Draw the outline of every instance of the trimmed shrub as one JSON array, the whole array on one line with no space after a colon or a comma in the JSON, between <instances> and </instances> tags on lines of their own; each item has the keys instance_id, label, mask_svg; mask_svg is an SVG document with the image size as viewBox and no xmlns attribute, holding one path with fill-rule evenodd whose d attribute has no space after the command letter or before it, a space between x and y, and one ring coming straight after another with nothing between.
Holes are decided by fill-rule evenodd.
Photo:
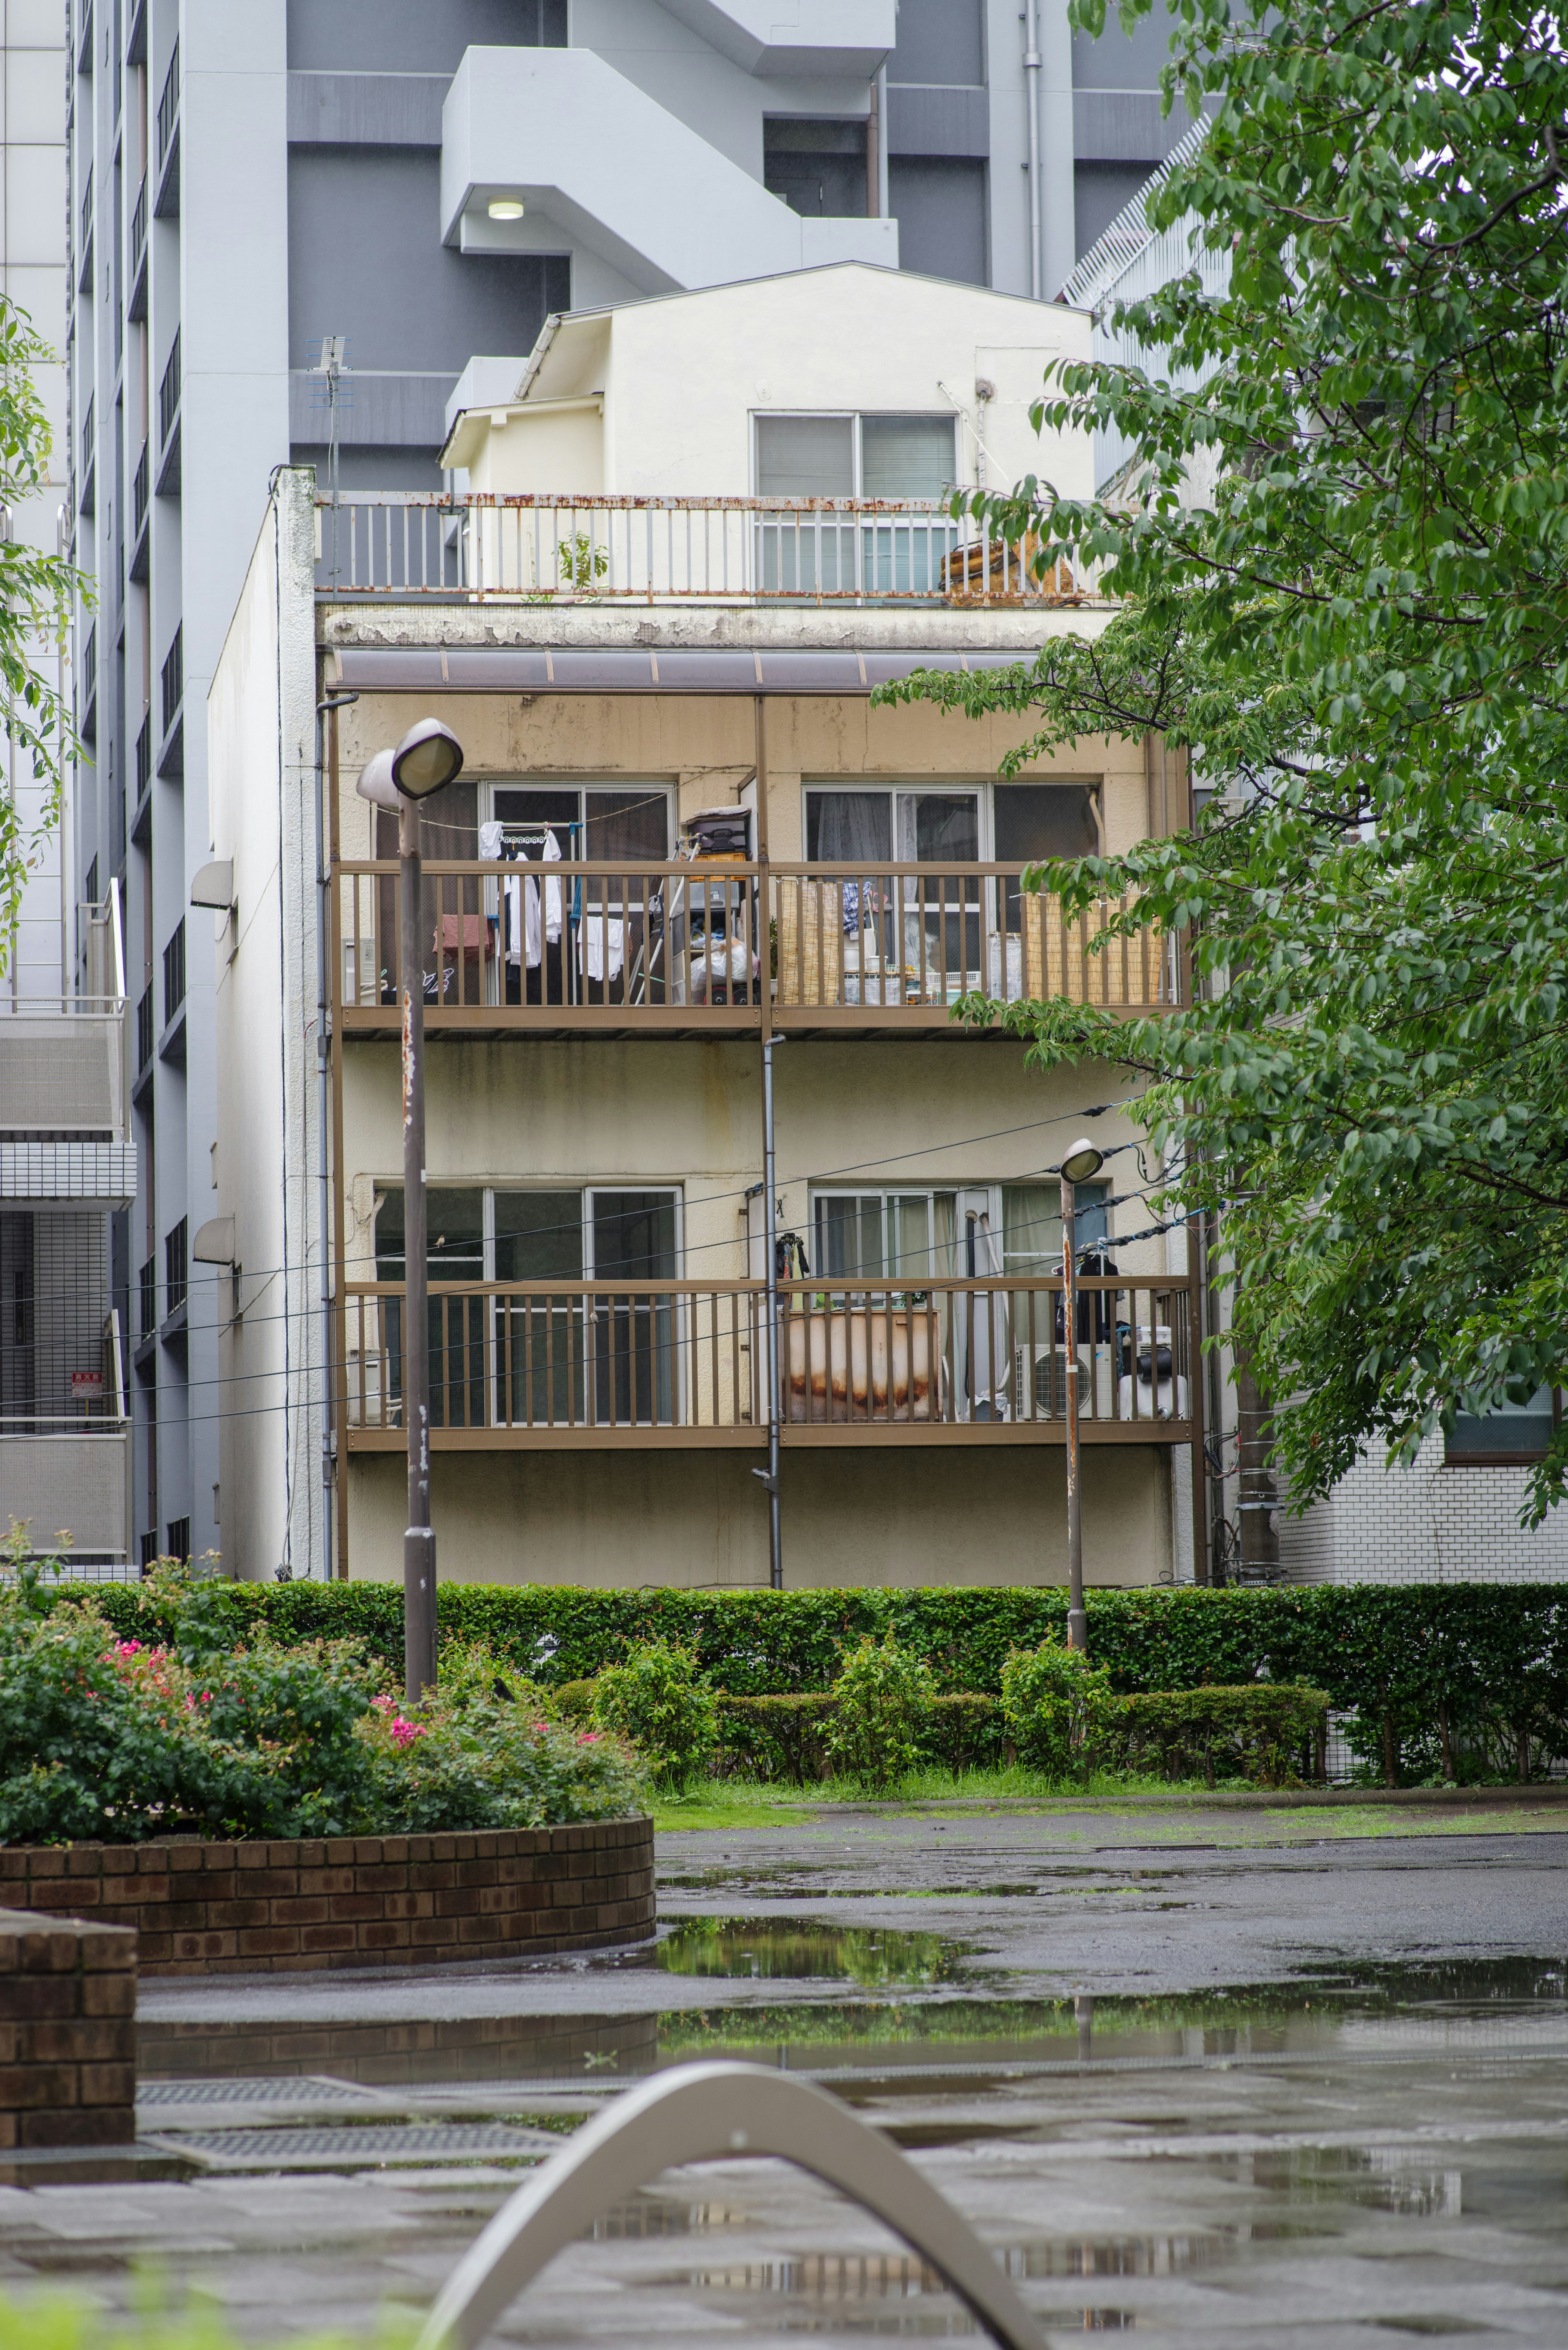
<instances>
[{"instance_id":1,"label":"trimmed shrub","mask_svg":"<svg viewBox=\"0 0 1568 2350\"><path fill-rule=\"evenodd\" d=\"M934 1675L920 1659L898 1646L890 1632L878 1646L867 1635L846 1657L834 1684L825 1741L827 1759L834 1769L876 1787L885 1787L914 1767L936 1690Z\"/></svg>"},{"instance_id":2,"label":"trimmed shrub","mask_svg":"<svg viewBox=\"0 0 1568 2350\"><path fill-rule=\"evenodd\" d=\"M1330 1704L1324 1692L1297 1686L1253 1683L1235 1688L1207 1686L1189 1691L1137 1694L1123 1701L1127 1747L1136 1765L1142 1768L1148 1747L1154 1747L1165 1776L1201 1775L1211 1787L1220 1779L1240 1778L1255 1785L1280 1786L1323 1776L1319 1760Z\"/></svg>"},{"instance_id":3,"label":"trimmed shrub","mask_svg":"<svg viewBox=\"0 0 1568 2350\"><path fill-rule=\"evenodd\" d=\"M583 1679L561 1684L544 1693L546 1701L562 1720L585 1723L591 1720L596 1681L592 1679Z\"/></svg>"},{"instance_id":4,"label":"trimmed shrub","mask_svg":"<svg viewBox=\"0 0 1568 2350\"><path fill-rule=\"evenodd\" d=\"M1031 1652L1016 1651L1008 1659L1002 1674L1002 1708L1021 1760L1057 1778L1081 1774L1102 1760L1125 1708L1112 1691L1108 1669L1051 1638Z\"/></svg>"},{"instance_id":5,"label":"trimmed shrub","mask_svg":"<svg viewBox=\"0 0 1568 2350\"><path fill-rule=\"evenodd\" d=\"M831 1692L743 1697L722 1696L718 1700L719 1767L734 1777L804 1784L830 1776L827 1736L838 1702ZM1005 1727L998 1700L980 1692L943 1693L933 1697L915 1733L916 1762L955 1771L992 1765L1004 1760Z\"/></svg>"},{"instance_id":6,"label":"trimmed shrub","mask_svg":"<svg viewBox=\"0 0 1568 2350\"><path fill-rule=\"evenodd\" d=\"M805 1783L828 1775L826 1737L837 1703L830 1693L823 1692L753 1697L722 1697L718 1701L719 1762L727 1774L746 1779Z\"/></svg>"},{"instance_id":7,"label":"trimmed shrub","mask_svg":"<svg viewBox=\"0 0 1568 2350\"><path fill-rule=\"evenodd\" d=\"M691 1652L676 1644L655 1641L633 1645L624 1663L607 1667L594 1681L590 1717L597 1731L617 1733L635 1749L653 1783L666 1792L678 1793L706 1770L716 1743L715 1699Z\"/></svg>"}]
</instances>

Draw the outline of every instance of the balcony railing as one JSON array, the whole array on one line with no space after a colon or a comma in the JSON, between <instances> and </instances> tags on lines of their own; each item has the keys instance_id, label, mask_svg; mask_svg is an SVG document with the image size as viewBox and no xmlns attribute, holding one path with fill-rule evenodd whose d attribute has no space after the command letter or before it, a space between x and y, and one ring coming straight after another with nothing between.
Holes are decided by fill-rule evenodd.
<instances>
[{"instance_id":1,"label":"balcony railing","mask_svg":"<svg viewBox=\"0 0 1568 2350\"><path fill-rule=\"evenodd\" d=\"M33 1296L19 1290L7 1302L13 1355L10 1378L0 1398L0 1435L48 1437L120 1430L128 1416L119 1313L107 1305L103 1283L89 1263L78 1265L69 1286Z\"/></svg>"},{"instance_id":2,"label":"balcony railing","mask_svg":"<svg viewBox=\"0 0 1568 2350\"><path fill-rule=\"evenodd\" d=\"M182 706L183 684L182 647L182 622L177 625L161 669L161 684L162 731L167 733Z\"/></svg>"},{"instance_id":3,"label":"balcony railing","mask_svg":"<svg viewBox=\"0 0 1568 2350\"><path fill-rule=\"evenodd\" d=\"M184 1000L186 982L185 923L182 916L164 947L162 960L163 989L163 1014L165 1024L171 1021Z\"/></svg>"},{"instance_id":4,"label":"balcony railing","mask_svg":"<svg viewBox=\"0 0 1568 2350\"><path fill-rule=\"evenodd\" d=\"M188 1275L188 1220L182 1216L164 1236L165 1296L165 1315L172 1317L186 1303Z\"/></svg>"},{"instance_id":5,"label":"balcony railing","mask_svg":"<svg viewBox=\"0 0 1568 2350\"><path fill-rule=\"evenodd\" d=\"M1008 546L971 515L953 517L944 501L530 494L350 494L319 501L318 590L327 595L448 595L546 605L618 602L933 602L961 606L1079 604L1094 591L1057 566L1036 577L1033 542Z\"/></svg>"},{"instance_id":6,"label":"balcony railing","mask_svg":"<svg viewBox=\"0 0 1568 2350\"><path fill-rule=\"evenodd\" d=\"M148 443L144 441L134 475L133 491L133 532L139 533L146 518L150 498L150 451Z\"/></svg>"},{"instance_id":7,"label":"balcony railing","mask_svg":"<svg viewBox=\"0 0 1568 2350\"><path fill-rule=\"evenodd\" d=\"M167 443L178 417L182 385L181 333L177 328L161 381L159 400L161 444Z\"/></svg>"},{"instance_id":8,"label":"balcony railing","mask_svg":"<svg viewBox=\"0 0 1568 2350\"><path fill-rule=\"evenodd\" d=\"M179 41L176 37L157 110L157 151L161 167L168 154L177 124L181 85Z\"/></svg>"},{"instance_id":9,"label":"balcony railing","mask_svg":"<svg viewBox=\"0 0 1568 2350\"><path fill-rule=\"evenodd\" d=\"M1070 1381L1076 1381L1081 1426L1086 1442L1187 1441L1193 1345L1189 1284L1183 1278L1080 1278L1075 1345L1068 1346L1059 1278L931 1279L919 1287L822 1290L792 1284L778 1305L779 1422L784 1441L815 1445L857 1440L1061 1442ZM436 1446L756 1444L765 1440L767 1291L760 1282L670 1282L441 1284L430 1290L426 1339ZM390 1447L403 1440L404 1293L400 1284L354 1284L346 1292L346 1420L351 1444Z\"/></svg>"},{"instance_id":10,"label":"balcony railing","mask_svg":"<svg viewBox=\"0 0 1568 2350\"><path fill-rule=\"evenodd\" d=\"M1178 1001L1180 972L1172 938L1156 926L1127 936L1106 935L1126 901L1109 900L1070 917L1058 899L1021 890L1016 865L719 865L706 861L639 866L428 860L422 868L426 1021L433 1028L756 1028L766 999L776 1026L946 1026L952 1003L970 992L1007 1003L1054 996L1131 1013L1168 1008ZM395 1027L400 978L397 863L384 860L339 867L339 1006L351 1028Z\"/></svg>"}]
</instances>

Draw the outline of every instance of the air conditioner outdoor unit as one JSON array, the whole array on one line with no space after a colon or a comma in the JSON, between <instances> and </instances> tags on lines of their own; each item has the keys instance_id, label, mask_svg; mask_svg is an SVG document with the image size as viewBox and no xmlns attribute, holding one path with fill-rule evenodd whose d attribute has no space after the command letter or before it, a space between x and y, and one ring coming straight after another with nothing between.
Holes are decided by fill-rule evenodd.
<instances>
[{"instance_id":1,"label":"air conditioner outdoor unit","mask_svg":"<svg viewBox=\"0 0 1568 2350\"><path fill-rule=\"evenodd\" d=\"M1066 1413L1069 1365L1075 1376L1078 1405L1082 1410L1088 1401L1090 1381L1088 1367L1064 1346L1037 1353L1033 1357L1033 1394L1031 1398L1031 1361L1028 1348L1015 1347L1014 1419L1064 1419Z\"/></svg>"}]
</instances>

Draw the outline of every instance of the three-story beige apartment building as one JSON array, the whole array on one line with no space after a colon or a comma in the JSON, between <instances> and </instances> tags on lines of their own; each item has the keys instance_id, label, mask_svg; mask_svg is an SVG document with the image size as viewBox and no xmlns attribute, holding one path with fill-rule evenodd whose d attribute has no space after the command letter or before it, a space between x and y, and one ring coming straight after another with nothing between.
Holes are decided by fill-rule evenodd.
<instances>
[{"instance_id":1,"label":"three-story beige apartment building","mask_svg":"<svg viewBox=\"0 0 1568 2350\"><path fill-rule=\"evenodd\" d=\"M397 1576L402 1565L405 1348L424 1345L432 1388L433 1518L445 1576L600 1584L764 1585L769 1578L768 1442L777 1430L784 1584L1061 1582L1067 1382L1082 1409L1086 1575L1099 1584L1189 1578L1201 1562L1198 1298L1182 1233L1159 1229L1131 1076L1107 1066L1032 1073L1016 1039L953 1023L960 996L1083 995L1130 1012L1170 1005L1183 983L1174 942L1149 936L1093 951L1100 924L1020 887L1032 858L1126 846L1187 819L1182 778L1155 743L1101 741L999 775L1019 730L872 696L903 675L1026 661L1051 632L1103 627L1104 601L1064 575L1041 581L948 505L951 489L1040 473L1087 492L1089 449L1028 425L1046 366L1087 349L1087 318L1065 308L850 265L551 319L532 355L474 362L452 402L448 496L329 497L306 472L279 473L209 703L216 894L220 1217L196 1245L226 1295L220 1388L223 1549L234 1572ZM415 1337L404 1319L397 820L355 790L366 762L432 714L462 742L462 775L421 811L430 1322ZM1056 1162L1083 1129L1106 1152L1101 1180L1079 1193L1084 1293L1066 1327ZM777 1249L763 1243L763 1058L772 1045Z\"/></svg>"}]
</instances>

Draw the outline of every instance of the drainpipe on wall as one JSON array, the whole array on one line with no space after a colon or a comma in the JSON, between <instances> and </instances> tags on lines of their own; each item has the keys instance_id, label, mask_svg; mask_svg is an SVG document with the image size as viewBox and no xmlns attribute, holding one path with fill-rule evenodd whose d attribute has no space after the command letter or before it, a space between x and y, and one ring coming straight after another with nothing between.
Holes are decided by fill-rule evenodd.
<instances>
[{"instance_id":1,"label":"drainpipe on wall","mask_svg":"<svg viewBox=\"0 0 1568 2350\"><path fill-rule=\"evenodd\" d=\"M333 1253L328 1141L330 1102L327 959L329 868L328 832L326 815L324 724L326 716L358 701L358 692L341 692L318 701L316 712L315 809L317 871L317 1017L320 1293L323 1393L321 1472L323 1493L323 1581L333 1579L334 1434L332 1355Z\"/></svg>"},{"instance_id":2,"label":"drainpipe on wall","mask_svg":"<svg viewBox=\"0 0 1568 2350\"><path fill-rule=\"evenodd\" d=\"M1073 36L1067 15L1067 0L1025 0L1031 13L1039 12L1038 65L1033 78L1036 87L1036 130L1040 157L1037 211L1041 257L1041 297L1057 300L1076 260L1073 62Z\"/></svg>"},{"instance_id":3,"label":"drainpipe on wall","mask_svg":"<svg viewBox=\"0 0 1568 2350\"><path fill-rule=\"evenodd\" d=\"M888 80L886 62L875 77L873 87L878 129L877 150L877 172L876 194L876 217L886 219L890 215L888 187Z\"/></svg>"},{"instance_id":4,"label":"drainpipe on wall","mask_svg":"<svg viewBox=\"0 0 1568 2350\"><path fill-rule=\"evenodd\" d=\"M868 217L881 217L879 209L882 136L879 77L871 79L869 94L869 107L867 127L867 213Z\"/></svg>"},{"instance_id":5,"label":"drainpipe on wall","mask_svg":"<svg viewBox=\"0 0 1568 2350\"><path fill-rule=\"evenodd\" d=\"M1042 64L1038 39L1037 0L1026 0L1023 62L1027 125L1030 244L1030 290L1033 299L1042 299L1043 273L1040 148L1039 138L1039 85Z\"/></svg>"}]
</instances>

